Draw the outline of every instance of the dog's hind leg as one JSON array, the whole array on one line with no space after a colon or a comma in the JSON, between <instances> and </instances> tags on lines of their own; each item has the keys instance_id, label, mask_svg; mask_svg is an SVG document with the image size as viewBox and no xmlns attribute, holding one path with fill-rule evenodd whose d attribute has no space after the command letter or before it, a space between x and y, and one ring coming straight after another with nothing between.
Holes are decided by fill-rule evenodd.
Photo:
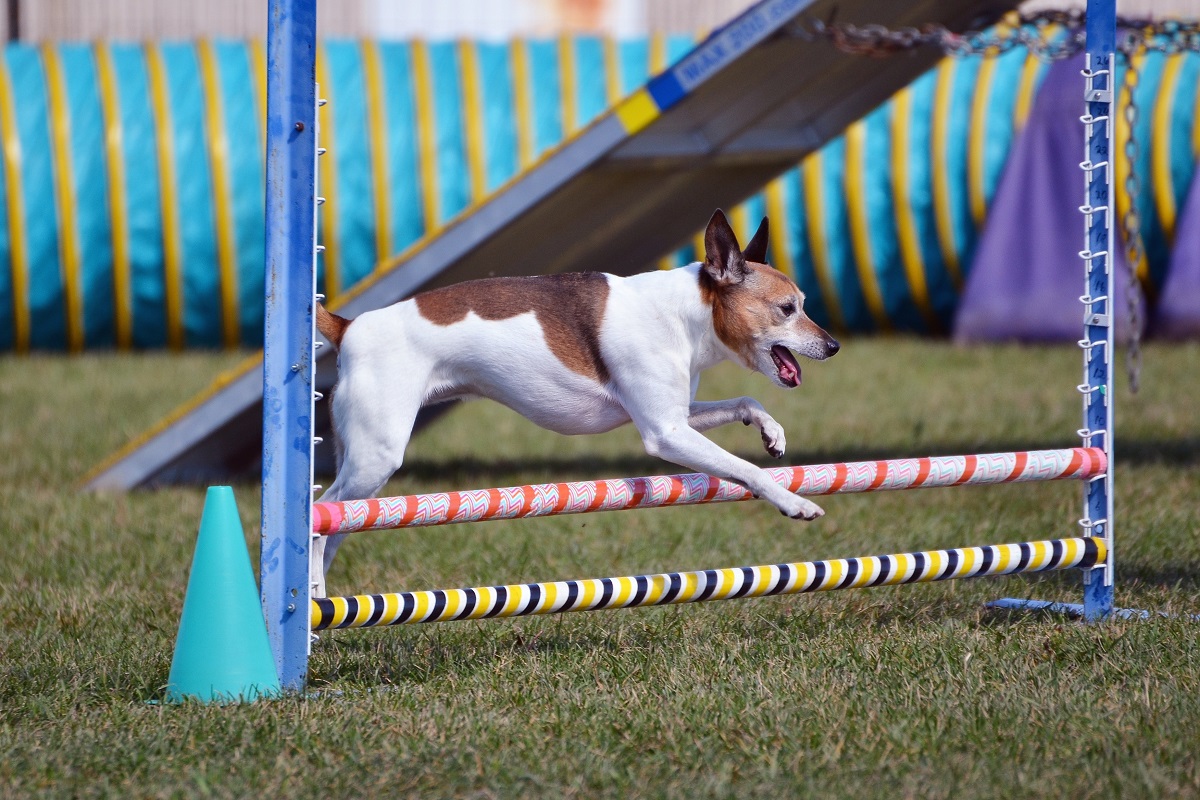
<instances>
[{"instance_id":1,"label":"dog's hind leg","mask_svg":"<svg viewBox=\"0 0 1200 800\"><path fill-rule=\"evenodd\" d=\"M321 495L318 501L331 501L357 499L368 499L376 496L391 475L395 470L369 472L365 471L358 471L351 480L341 481L342 475L347 474L344 464L343 469L328 490ZM347 534L319 535L313 542L311 556L311 579L314 586L313 593L315 597L326 597L326 577L337 551Z\"/></svg>"},{"instance_id":2,"label":"dog's hind leg","mask_svg":"<svg viewBox=\"0 0 1200 800\"><path fill-rule=\"evenodd\" d=\"M371 498L376 496L389 479L402 465L405 452L422 399L418 391L398 389L394 384L382 388L371 381L369 386L362 388L341 383L334 394L332 412L336 423L341 457L337 476L332 485L321 496L320 501L336 501ZM312 548L312 579L316 598L326 596L326 576L346 533L317 537Z\"/></svg>"}]
</instances>

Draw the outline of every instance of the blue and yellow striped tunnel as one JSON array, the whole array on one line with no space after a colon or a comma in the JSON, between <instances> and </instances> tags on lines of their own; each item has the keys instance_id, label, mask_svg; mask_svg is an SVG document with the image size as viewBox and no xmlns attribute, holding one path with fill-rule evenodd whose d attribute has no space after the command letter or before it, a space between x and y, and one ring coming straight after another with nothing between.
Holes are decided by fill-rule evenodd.
<instances>
[{"instance_id":1,"label":"blue and yellow striped tunnel","mask_svg":"<svg viewBox=\"0 0 1200 800\"><path fill-rule=\"evenodd\" d=\"M0 351L259 346L262 337L265 55L260 43L203 42L153 45L8 45L0 62ZM322 117L322 183L320 283L332 300L495 189L692 47L693 38L680 36L621 41L592 37L493 42L323 42L318 51L318 82L331 103ZM988 205L1046 67L1021 49L996 58L949 58L732 213L739 235L747 236L763 213L774 221L773 261L806 289L813 318L837 331L947 331ZM1141 79L1136 88L1143 191L1137 199L1148 238L1144 280L1160 279L1200 145L1200 118L1196 113L1200 55L1139 55ZM662 266L690 261L696 244L683 242Z\"/></svg>"}]
</instances>

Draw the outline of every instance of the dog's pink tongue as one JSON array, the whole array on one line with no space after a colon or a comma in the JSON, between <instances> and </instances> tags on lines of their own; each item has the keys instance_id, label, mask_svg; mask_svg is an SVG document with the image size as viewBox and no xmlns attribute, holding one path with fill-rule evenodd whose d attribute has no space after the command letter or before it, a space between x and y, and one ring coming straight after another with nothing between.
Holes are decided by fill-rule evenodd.
<instances>
[{"instance_id":1,"label":"dog's pink tongue","mask_svg":"<svg viewBox=\"0 0 1200 800\"><path fill-rule=\"evenodd\" d=\"M778 372L781 380L785 383L793 387L801 385L801 370L799 365L788 349L776 344L772 349L780 361Z\"/></svg>"}]
</instances>

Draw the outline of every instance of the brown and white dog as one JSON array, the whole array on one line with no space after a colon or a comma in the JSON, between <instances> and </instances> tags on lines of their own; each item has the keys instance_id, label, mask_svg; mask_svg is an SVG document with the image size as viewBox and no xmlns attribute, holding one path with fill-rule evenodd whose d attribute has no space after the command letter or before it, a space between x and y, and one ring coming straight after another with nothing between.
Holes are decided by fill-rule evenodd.
<instances>
[{"instance_id":1,"label":"brown and white dog","mask_svg":"<svg viewBox=\"0 0 1200 800\"><path fill-rule=\"evenodd\" d=\"M725 360L733 360L789 389L801 384L801 370L792 352L821 361L838 352L839 344L803 313L804 293L786 276L765 264L769 226L766 218L743 252L722 211L716 211L706 228L704 262L673 270L648 272L624 278L600 272L475 280L431 291L349 321L317 307L317 328L338 349L339 375L331 410L337 441L338 475L321 500L373 498L402 463L417 412L425 404L472 397L492 398L544 428L564 434L600 433L633 421L648 454L740 484L790 517L812 520L824 514L821 507L780 487L762 469L721 449L700 432L736 421L759 428L766 450L777 458L785 454L785 431L756 400L746 397L720 401L694 401L701 371ZM312 559L315 596L325 596L325 579L342 535L317 538Z\"/></svg>"}]
</instances>

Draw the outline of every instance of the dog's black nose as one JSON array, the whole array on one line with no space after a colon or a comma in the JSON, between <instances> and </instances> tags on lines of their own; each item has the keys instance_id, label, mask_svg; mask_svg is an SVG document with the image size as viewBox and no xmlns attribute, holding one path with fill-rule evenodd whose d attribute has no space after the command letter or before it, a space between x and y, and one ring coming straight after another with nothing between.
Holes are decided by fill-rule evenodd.
<instances>
[{"instance_id":1,"label":"dog's black nose","mask_svg":"<svg viewBox=\"0 0 1200 800\"><path fill-rule=\"evenodd\" d=\"M834 339L831 338L826 341L827 356L834 356L840 349L840 344Z\"/></svg>"}]
</instances>

